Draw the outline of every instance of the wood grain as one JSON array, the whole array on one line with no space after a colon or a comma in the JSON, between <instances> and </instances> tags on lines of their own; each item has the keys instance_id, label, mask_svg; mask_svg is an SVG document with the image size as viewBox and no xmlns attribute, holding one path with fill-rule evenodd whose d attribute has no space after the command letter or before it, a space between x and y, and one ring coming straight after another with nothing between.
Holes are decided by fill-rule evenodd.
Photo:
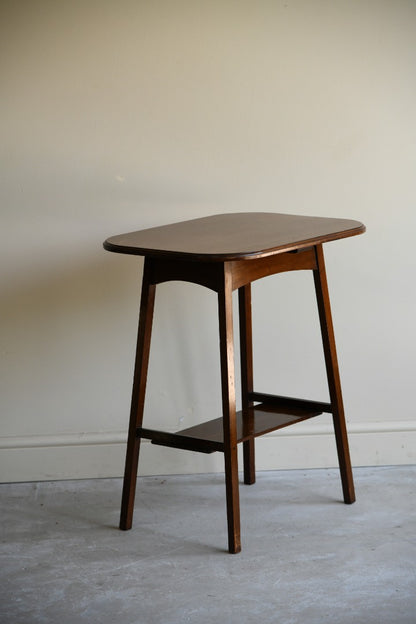
<instances>
[{"instance_id":1,"label":"wood grain","mask_svg":"<svg viewBox=\"0 0 416 624\"><path fill-rule=\"evenodd\" d=\"M137 427L141 426L143 419L145 397L148 367L155 296L155 286L150 283L151 261L146 258L143 275L137 343L129 427L126 456L120 519L120 529L129 530L132 525L140 444L140 439L136 435Z\"/></svg>"},{"instance_id":2,"label":"wood grain","mask_svg":"<svg viewBox=\"0 0 416 624\"><path fill-rule=\"evenodd\" d=\"M322 243L360 234L366 230L360 222L350 220L267 213L238 213L219 215L168 225L109 238L104 244L105 249L116 252L145 256L134 378L120 520L120 529L128 530L132 524L138 462L141 437L149 439L155 444L207 453L219 451L224 453L229 553L238 553L241 549L237 445L243 442L244 480L247 484L255 483L254 441L255 437L326 412L332 413L345 503L354 503L355 497L334 335ZM175 433L164 432L142 427L154 302L156 285L170 280L181 280L202 285L216 292L218 297L222 402L222 417ZM314 278L330 396L329 403L255 392L253 386L253 361L251 305L251 282L283 271L312 270ZM242 411L236 412L232 291L239 289L239 304Z\"/></svg>"},{"instance_id":3,"label":"wood grain","mask_svg":"<svg viewBox=\"0 0 416 624\"><path fill-rule=\"evenodd\" d=\"M333 218L303 216L275 213L248 212L223 214L181 222L114 236L104 241L104 248L109 251L153 257L171 257L208 262L258 258L360 234L366 230L363 224L357 221Z\"/></svg>"}]
</instances>

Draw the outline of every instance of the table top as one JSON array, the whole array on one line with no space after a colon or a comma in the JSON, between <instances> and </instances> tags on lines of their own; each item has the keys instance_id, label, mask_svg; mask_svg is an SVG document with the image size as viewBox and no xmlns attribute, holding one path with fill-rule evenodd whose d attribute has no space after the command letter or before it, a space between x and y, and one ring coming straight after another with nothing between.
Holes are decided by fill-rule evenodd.
<instances>
[{"instance_id":1,"label":"table top","mask_svg":"<svg viewBox=\"0 0 416 624\"><path fill-rule=\"evenodd\" d=\"M171 224L119 235L108 238L104 243L104 249L113 252L154 257L213 262L258 258L277 254L360 234L365 231L365 226L357 221L342 219L258 212L220 214Z\"/></svg>"}]
</instances>

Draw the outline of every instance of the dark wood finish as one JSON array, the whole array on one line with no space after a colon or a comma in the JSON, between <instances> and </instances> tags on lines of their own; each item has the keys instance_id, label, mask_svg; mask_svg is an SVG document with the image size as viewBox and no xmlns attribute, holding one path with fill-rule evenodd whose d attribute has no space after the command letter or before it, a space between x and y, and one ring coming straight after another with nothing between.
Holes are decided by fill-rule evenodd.
<instances>
[{"instance_id":1,"label":"dark wood finish","mask_svg":"<svg viewBox=\"0 0 416 624\"><path fill-rule=\"evenodd\" d=\"M256 280L282 272L298 270L316 269L316 261L314 248L306 248L308 249L289 252L285 252L278 254L250 260L240 260L232 261L231 268L233 279L233 290L251 283Z\"/></svg>"},{"instance_id":2,"label":"dark wood finish","mask_svg":"<svg viewBox=\"0 0 416 624\"><path fill-rule=\"evenodd\" d=\"M244 425L244 430L254 430L253 415L253 410L249 408L253 407L253 402L249 397L250 393L253 392L253 362L252 339L252 323L251 300L251 284L247 284L239 289L239 313L240 347L241 380L242 402L242 410ZM250 436L243 444L244 480L245 484L250 485L255 483L255 448L254 437Z\"/></svg>"},{"instance_id":3,"label":"dark wood finish","mask_svg":"<svg viewBox=\"0 0 416 624\"><path fill-rule=\"evenodd\" d=\"M232 289L235 290L264 277L287 271L316 269L316 259L314 247L303 250L289 252L253 259L248 262L244 260L238 260L229 262L232 276ZM199 261L190 262L173 258L154 258L152 266L151 283L156 284L174 280L190 282L204 286L217 292L221 284L223 269L222 263L210 263Z\"/></svg>"},{"instance_id":4,"label":"dark wood finish","mask_svg":"<svg viewBox=\"0 0 416 624\"><path fill-rule=\"evenodd\" d=\"M144 268L140 308L138 333L130 416L122 499L120 519L120 529L127 530L131 528L132 524L140 443L140 439L136 435L137 428L141 426L143 419L146 386L148 365L155 294L155 286L150 283L151 260L146 259Z\"/></svg>"},{"instance_id":5,"label":"dark wood finish","mask_svg":"<svg viewBox=\"0 0 416 624\"><path fill-rule=\"evenodd\" d=\"M157 284L169 281L184 281L193 283L204 286L217 292L221 284L224 269L221 263L212 264L197 261L191 262L169 258L155 258L153 261L153 266L151 278L152 283Z\"/></svg>"},{"instance_id":6,"label":"dark wood finish","mask_svg":"<svg viewBox=\"0 0 416 624\"><path fill-rule=\"evenodd\" d=\"M352 503L355 498L329 298L322 247L323 243L359 234L365 231L365 227L356 221L266 213L240 213L218 215L117 236L107 239L104 244L105 249L116 252L145 256L133 389L120 522L120 529L129 529L132 523L140 440L147 437L155 444L207 453L218 451L224 452L229 553L237 553L241 550L237 448L238 443L243 443L244 467L244 482L250 484L255 482L254 441L255 437L326 412L332 413L345 503ZM182 280L202 285L216 292L218 297L222 399L222 417L175 433L162 432L142 427L153 312L156 285L169 280ZM283 271L313 270L331 403L319 402L255 392L253 386L252 324L251 315L251 282ZM232 299L232 291L239 289L240 352L242 385L242 411L236 412Z\"/></svg>"},{"instance_id":7,"label":"dark wood finish","mask_svg":"<svg viewBox=\"0 0 416 624\"><path fill-rule=\"evenodd\" d=\"M274 395L265 393L251 392L248 397L253 401L257 401L276 408L285 409L296 408L319 412L320 413L332 413L332 407L330 403L306 400L291 397Z\"/></svg>"},{"instance_id":8,"label":"dark wood finish","mask_svg":"<svg viewBox=\"0 0 416 624\"><path fill-rule=\"evenodd\" d=\"M356 221L342 219L314 217L272 213L248 212L223 214L176 223L111 237L105 241L104 246L109 251L153 257L175 258L192 261L199 260L206 262L222 262L230 260L252 259L307 247L326 242L359 234L365 231L364 225Z\"/></svg>"},{"instance_id":9,"label":"dark wood finish","mask_svg":"<svg viewBox=\"0 0 416 624\"><path fill-rule=\"evenodd\" d=\"M315 285L321 330L326 366L329 389L340 470L344 499L345 503L350 504L355 501L355 494L344 411L335 340L325 266L322 244L316 246L317 269L313 272Z\"/></svg>"},{"instance_id":10,"label":"dark wood finish","mask_svg":"<svg viewBox=\"0 0 416 624\"><path fill-rule=\"evenodd\" d=\"M248 409L249 420L247 420L245 411L240 410L236 412L236 434L237 444L251 441L255 438L271 432L314 417L323 412L315 410L295 407L279 408L266 404L260 404ZM217 418L174 433L170 433L141 427L137 429L137 437L148 439L158 445L205 453L210 453L218 451L224 452L224 441L223 418Z\"/></svg>"},{"instance_id":11,"label":"dark wood finish","mask_svg":"<svg viewBox=\"0 0 416 624\"><path fill-rule=\"evenodd\" d=\"M234 359L233 317L232 300L232 275L227 264L225 264L222 285L218 293L219 323L222 398L224 449L228 535L229 553L235 554L241 551L240 524L238 469L237 444L236 411L235 384Z\"/></svg>"},{"instance_id":12,"label":"dark wood finish","mask_svg":"<svg viewBox=\"0 0 416 624\"><path fill-rule=\"evenodd\" d=\"M137 436L143 438L151 440L153 444L197 452L209 454L217 451L222 452L224 451L222 418L217 418L215 423L220 430L214 430L211 439L208 433L210 429L209 425L215 421L208 421L199 426L195 426L186 430L173 433L150 429L141 427L137 429Z\"/></svg>"}]
</instances>

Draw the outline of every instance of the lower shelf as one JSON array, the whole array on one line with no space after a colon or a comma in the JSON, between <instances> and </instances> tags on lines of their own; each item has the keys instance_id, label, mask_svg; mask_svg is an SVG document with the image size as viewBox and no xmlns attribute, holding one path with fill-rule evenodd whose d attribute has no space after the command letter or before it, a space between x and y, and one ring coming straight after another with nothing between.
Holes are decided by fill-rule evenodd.
<instances>
[{"instance_id":1,"label":"lower shelf","mask_svg":"<svg viewBox=\"0 0 416 624\"><path fill-rule=\"evenodd\" d=\"M222 417L174 433L170 433L143 428L137 428L137 436L141 438L150 439L153 444L207 453L218 451L224 451L223 422ZM259 404L249 409L244 423L242 411L237 412L237 443L247 440L319 415L323 411L313 411L295 407L282 409L268 404Z\"/></svg>"}]
</instances>

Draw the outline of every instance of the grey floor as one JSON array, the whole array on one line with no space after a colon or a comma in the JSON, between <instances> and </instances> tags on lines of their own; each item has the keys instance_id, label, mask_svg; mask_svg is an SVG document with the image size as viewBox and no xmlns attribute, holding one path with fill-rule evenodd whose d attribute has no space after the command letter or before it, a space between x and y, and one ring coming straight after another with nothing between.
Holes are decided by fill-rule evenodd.
<instances>
[{"instance_id":1,"label":"grey floor","mask_svg":"<svg viewBox=\"0 0 416 624\"><path fill-rule=\"evenodd\" d=\"M282 624L416 624L416 466L355 469L357 501L352 507L342 504L337 470L259 472L256 485L240 487L243 552L233 556L227 553L223 475L149 477L139 480L134 526L130 532L120 532L117 528L121 488L120 479L0 485L1 517L0 624L40 623L103 623L144 624L272 622Z\"/></svg>"}]
</instances>

